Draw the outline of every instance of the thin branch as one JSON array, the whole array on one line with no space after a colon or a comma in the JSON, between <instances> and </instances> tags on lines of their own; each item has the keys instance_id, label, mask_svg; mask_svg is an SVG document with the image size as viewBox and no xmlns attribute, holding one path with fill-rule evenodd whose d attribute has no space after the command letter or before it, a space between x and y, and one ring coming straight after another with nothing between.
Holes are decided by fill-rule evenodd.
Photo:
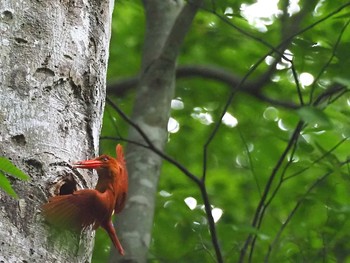
<instances>
[{"instance_id":1,"label":"thin branch","mask_svg":"<svg viewBox=\"0 0 350 263\"><path fill-rule=\"evenodd\" d=\"M299 122L295 131L295 132L291 138L290 143L287 147L286 150L282 155L280 159L279 158L280 164L280 166L277 162L277 164L271 175L271 185L267 186L267 187L271 189L274 178L272 178L276 176L279 169L279 167L281 167L284 160L287 157L287 153L291 151L291 156L293 156L296 150L296 144L298 139L300 135L301 130L303 129L304 124L303 122ZM270 191L268 188L266 192L265 191L266 195L265 201L263 201L263 203L255 228L260 229L265 212L277 193L279 189L282 184L282 180L287 168L291 163L291 158L287 163L282 173L281 178L277 186L273 192L272 191L272 195L268 200L268 194ZM251 243L251 247L249 257L249 262L251 262L256 241L258 235L254 235ZM284 153L286 154L283 158ZM288 151L288 146L290 146Z\"/></svg>"},{"instance_id":2,"label":"thin branch","mask_svg":"<svg viewBox=\"0 0 350 263\"><path fill-rule=\"evenodd\" d=\"M350 6L350 2L347 3L341 6L327 15L326 15L320 19L306 27L299 31L294 34L290 35L291 36L284 41L290 41L290 39L294 39L296 36L300 35L313 28L319 24L342 11L343 9L349 6Z\"/></svg>"},{"instance_id":3,"label":"thin branch","mask_svg":"<svg viewBox=\"0 0 350 263\"><path fill-rule=\"evenodd\" d=\"M280 57L289 62L291 62L289 58L285 56L281 50L279 48L281 45L277 47L277 48L268 42L261 38L254 35L255 34L250 33L247 31L242 29L238 26L231 20L230 20L226 17L219 14L212 10L203 10L207 11L217 17L222 21L228 25L236 30L243 35L246 36L267 47L270 49L269 54L274 53L278 54Z\"/></svg>"},{"instance_id":4,"label":"thin branch","mask_svg":"<svg viewBox=\"0 0 350 263\"><path fill-rule=\"evenodd\" d=\"M216 251L218 249L220 253L219 258L217 254L217 259L218 263L223 263L223 257L222 259L221 249L219 245L216 229L214 219L212 215L212 211L211 204L209 198L209 196L207 192L205 182L201 180L201 183L197 185L199 186L202 197L204 204L205 211L207 216L209 227L211 235L212 242Z\"/></svg>"},{"instance_id":5,"label":"thin branch","mask_svg":"<svg viewBox=\"0 0 350 263\"><path fill-rule=\"evenodd\" d=\"M148 148L170 163L171 163L175 166L188 177L193 181L197 183L197 184L200 183L200 180L182 165L180 163L168 156L156 147L151 141L142 129L129 118L112 100L107 97L106 98L107 103L121 116L121 117L139 133L146 143ZM140 146L145 147L145 145L140 144Z\"/></svg>"},{"instance_id":6,"label":"thin branch","mask_svg":"<svg viewBox=\"0 0 350 263\"><path fill-rule=\"evenodd\" d=\"M107 107L106 111L108 114L108 116L111 123L112 121L112 124L116 132L116 133L119 137L121 136L118 125L117 124L117 123L114 118L113 118L111 113L109 109Z\"/></svg>"},{"instance_id":7,"label":"thin branch","mask_svg":"<svg viewBox=\"0 0 350 263\"><path fill-rule=\"evenodd\" d=\"M269 257L272 251L273 247L275 247L283 231L291 220L294 215L305 199L315 187L329 176L332 172L327 172L326 174L316 180L308 189L304 194L297 202L295 206L289 214L276 235L272 243L269 247L268 251L265 257L265 261L266 263L269 262Z\"/></svg>"},{"instance_id":8,"label":"thin branch","mask_svg":"<svg viewBox=\"0 0 350 263\"><path fill-rule=\"evenodd\" d=\"M122 137L105 136L101 136L100 139L101 140L113 140L118 142L120 141L136 145L144 148L147 149L151 150L149 146L133 140L126 139Z\"/></svg>"},{"instance_id":9,"label":"thin branch","mask_svg":"<svg viewBox=\"0 0 350 263\"><path fill-rule=\"evenodd\" d=\"M292 145L291 154L289 159L287 163L284 167L279 180L275 188L270 196L266 201L263 207L262 206L261 216L258 221L256 228L259 229L262 223L263 217L263 216L277 194L283 182L283 179L288 168L292 163L293 161L293 157L296 151L297 147L297 138ZM249 261L251 261L256 241L257 237L255 234L251 243L251 248L250 252Z\"/></svg>"},{"instance_id":10,"label":"thin branch","mask_svg":"<svg viewBox=\"0 0 350 263\"><path fill-rule=\"evenodd\" d=\"M241 81L241 78L232 73L227 69L215 66L207 65L186 65L180 66L176 69L176 79L189 78L194 78L199 77L216 81L221 82L229 86L232 90L236 90ZM244 85L242 85L239 91L255 97L260 100L271 104L276 106L280 106L284 108L293 109L299 108L299 106L292 102L287 101L275 100L271 98L267 97L260 92L257 91L265 86L270 80L271 75L273 70L269 69L269 70L255 81L246 81ZM124 96L126 92L130 91L136 87L139 81L138 75L134 77L132 77L113 82L107 85L107 93L111 95L115 95L119 97Z\"/></svg>"},{"instance_id":11,"label":"thin branch","mask_svg":"<svg viewBox=\"0 0 350 263\"><path fill-rule=\"evenodd\" d=\"M300 170L294 173L287 177L284 177L283 180L285 181L295 177L303 173L309 169L313 166L318 163L323 159L329 155L334 151L342 144L350 138L348 137L341 139L335 146L334 146L329 150L321 156L315 160L307 167Z\"/></svg>"},{"instance_id":12,"label":"thin branch","mask_svg":"<svg viewBox=\"0 0 350 263\"><path fill-rule=\"evenodd\" d=\"M260 196L260 198L262 194L260 185L254 168L253 162L249 149L248 145L239 127L237 127L240 138L244 145L248 158L250 166L250 169L254 178L255 182L256 185Z\"/></svg>"},{"instance_id":13,"label":"thin branch","mask_svg":"<svg viewBox=\"0 0 350 263\"><path fill-rule=\"evenodd\" d=\"M298 76L295 68L294 63L292 63L291 68L295 84L296 84L297 93L299 98L300 104L302 106L304 105L301 89Z\"/></svg>"},{"instance_id":14,"label":"thin branch","mask_svg":"<svg viewBox=\"0 0 350 263\"><path fill-rule=\"evenodd\" d=\"M213 262L217 261L216 260L216 258L215 257L205 244L205 242L204 242L201 234L199 234L199 236L201 243L202 247L207 254L209 255Z\"/></svg>"},{"instance_id":15,"label":"thin branch","mask_svg":"<svg viewBox=\"0 0 350 263\"><path fill-rule=\"evenodd\" d=\"M338 83L335 83L332 85L317 97L313 103L314 106L316 106L320 105L324 102L330 99L333 95L342 94L344 93L342 92L347 92L349 91L346 86L343 85ZM339 96L336 97L339 98Z\"/></svg>"},{"instance_id":16,"label":"thin branch","mask_svg":"<svg viewBox=\"0 0 350 263\"><path fill-rule=\"evenodd\" d=\"M328 68L332 61L335 56L335 54L345 30L348 26L350 22L350 18L345 24L342 29L338 37L334 46L333 47L331 55L328 60L322 68L319 73L316 77L310 91L310 102L311 104L313 100L313 96L316 88L316 84L321 77L325 72L327 68Z\"/></svg>"},{"instance_id":17,"label":"thin branch","mask_svg":"<svg viewBox=\"0 0 350 263\"><path fill-rule=\"evenodd\" d=\"M291 154L287 163L284 167L280 177L279 181L276 186L274 190L270 196L266 201L265 203L264 210L266 210L272 202L275 197L277 194L284 181L285 173L286 175L287 170L293 162L293 158L295 154L297 147L297 140L295 140L292 147L291 152ZM260 218L259 226L260 226L262 218L261 220Z\"/></svg>"},{"instance_id":18,"label":"thin branch","mask_svg":"<svg viewBox=\"0 0 350 263\"><path fill-rule=\"evenodd\" d=\"M261 199L256 209L252 224L252 228L256 228L261 220L264 214L264 210L265 202L268 196L271 187L276 175L291 148L294 144L300 134L304 122L299 122L296 127L292 135L286 148L277 162L267 182ZM252 252L254 248L253 243L255 235L249 234L241 250L239 262L244 262L245 255L248 248L251 244L251 252L249 258L251 262Z\"/></svg>"},{"instance_id":19,"label":"thin branch","mask_svg":"<svg viewBox=\"0 0 350 263\"><path fill-rule=\"evenodd\" d=\"M259 66L264 60L267 55L262 57L249 69L249 70L240 81L236 87L230 94L224 106L224 108L219 119L218 120L215 124L214 128L210 134L204 146L203 153L203 173L202 178L203 182L205 180L206 172L207 149L209 145L216 135L221 124L224 116L232 102L237 90L241 90L243 86L246 82L249 77Z\"/></svg>"}]
</instances>

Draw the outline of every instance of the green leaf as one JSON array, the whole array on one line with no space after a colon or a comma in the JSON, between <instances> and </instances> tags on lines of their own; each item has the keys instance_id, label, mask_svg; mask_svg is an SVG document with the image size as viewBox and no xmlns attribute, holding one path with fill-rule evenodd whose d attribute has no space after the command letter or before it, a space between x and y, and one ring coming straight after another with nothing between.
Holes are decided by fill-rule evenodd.
<instances>
[{"instance_id":1,"label":"green leaf","mask_svg":"<svg viewBox=\"0 0 350 263\"><path fill-rule=\"evenodd\" d=\"M300 118L307 123L313 125L317 125L318 127L316 128L329 129L332 127L332 123L326 114L321 110L314 107L309 106L305 106L297 110L297 112Z\"/></svg>"},{"instance_id":2,"label":"green leaf","mask_svg":"<svg viewBox=\"0 0 350 263\"><path fill-rule=\"evenodd\" d=\"M4 174L0 171L0 187L11 196L15 198L18 198L17 194L16 194L11 185L9 181Z\"/></svg>"},{"instance_id":3,"label":"green leaf","mask_svg":"<svg viewBox=\"0 0 350 263\"><path fill-rule=\"evenodd\" d=\"M28 180L30 177L26 174L23 172L13 164L12 163L11 161L4 157L0 157L0 170L13 176L18 178L22 180Z\"/></svg>"},{"instance_id":4,"label":"green leaf","mask_svg":"<svg viewBox=\"0 0 350 263\"><path fill-rule=\"evenodd\" d=\"M5 175L5 173L9 174L13 176L22 180L28 180L30 177L14 165L11 161L4 157L0 157L0 188L1 188L11 196L15 198L17 198L18 197L11 185L10 182Z\"/></svg>"}]
</instances>

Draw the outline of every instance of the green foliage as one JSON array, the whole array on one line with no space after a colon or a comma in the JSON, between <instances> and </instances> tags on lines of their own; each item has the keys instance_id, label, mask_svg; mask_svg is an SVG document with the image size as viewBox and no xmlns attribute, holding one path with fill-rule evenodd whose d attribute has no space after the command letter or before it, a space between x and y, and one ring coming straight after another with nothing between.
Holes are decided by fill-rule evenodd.
<instances>
[{"instance_id":1,"label":"green foliage","mask_svg":"<svg viewBox=\"0 0 350 263\"><path fill-rule=\"evenodd\" d=\"M270 100L262 100L248 93L237 92L227 110L237 121L237 126L221 122L220 117L233 88L217 80L209 80L205 78L178 78L175 98L183 103L183 107L172 110L171 115L179 124L179 132L170 133L166 153L199 177L203 174L203 147L213 130L216 123L222 123L208 149L206 185L211 204L224 212L216 224L219 242L226 262L237 262L249 234L256 239L252 254L252 262L349 262L348 250L350 206L349 146L350 126L350 100L348 89L350 81L348 69L350 34L348 26L350 8L347 1L315 1L303 0L297 6L302 10L286 16L279 14L257 19L260 27L250 22L240 11L243 4L250 5L254 1L206 1L204 9L199 12L185 41L179 59L179 64L195 64L220 66L240 78L251 73L247 81L256 80L270 68L271 62L280 56L270 48L277 47L294 29L296 34L288 47L293 63L283 61L277 65L267 83L259 91ZM164 162L159 187L149 262L215 262L215 257L202 200L198 187L170 163ZM143 37L143 15L141 5L121 0L116 7L110 57L109 78L114 79L134 75L140 67L141 49ZM107 106L102 136L126 137L128 128L119 116ZM104 262L107 257L108 238L99 234L93 262ZM113 98L126 113L131 113L134 94L130 92L122 98ZM251 226L261 199L265 205L259 225ZM114 154L114 145L105 139L101 141L102 151ZM306 85L300 77L302 73L310 73L315 81ZM192 210L184 203L187 197L195 198L197 204ZM294 141L290 141L300 120L304 123ZM233 15L224 15L228 7L232 7ZM320 22L316 22L335 11L340 11ZM288 144L292 145L283 159L283 154ZM285 1L280 1L279 10L283 9ZM258 61L262 62L251 72L252 68ZM293 76L292 65L297 75Z\"/></svg>"},{"instance_id":2,"label":"green foliage","mask_svg":"<svg viewBox=\"0 0 350 263\"><path fill-rule=\"evenodd\" d=\"M107 260L109 256L111 246L111 242L109 236L108 238L108 234L101 228L98 228L96 231L95 244L93 253L92 262L107 262Z\"/></svg>"},{"instance_id":3,"label":"green foliage","mask_svg":"<svg viewBox=\"0 0 350 263\"><path fill-rule=\"evenodd\" d=\"M7 174L8 174L17 178L21 180L28 180L29 176L27 175L15 166L11 161L4 157L0 157L0 187L10 195L13 197L17 198L17 195L13 189L9 180L6 175Z\"/></svg>"},{"instance_id":4,"label":"green foliage","mask_svg":"<svg viewBox=\"0 0 350 263\"><path fill-rule=\"evenodd\" d=\"M121 1L116 1L115 8L113 15L112 34L110 45L110 56L108 72L108 80L112 81L119 78L137 74L140 67L143 34L144 34L142 25L144 24L143 12L142 7L137 3L123 0Z\"/></svg>"}]
</instances>

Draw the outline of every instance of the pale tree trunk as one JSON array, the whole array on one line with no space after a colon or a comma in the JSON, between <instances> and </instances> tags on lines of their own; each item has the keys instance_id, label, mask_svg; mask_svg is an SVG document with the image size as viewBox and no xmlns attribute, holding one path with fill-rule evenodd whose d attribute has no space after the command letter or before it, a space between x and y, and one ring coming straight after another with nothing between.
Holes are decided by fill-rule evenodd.
<instances>
[{"instance_id":1,"label":"pale tree trunk","mask_svg":"<svg viewBox=\"0 0 350 263\"><path fill-rule=\"evenodd\" d=\"M105 93L105 82L110 34L111 15L114 1L110 0L103 1L91 0L61 1L55 0L41 1L1 0L0 6L0 155L9 158L32 178L29 182L11 180L19 197L18 201L0 191L0 262L89 262L91 258L94 233L90 230L83 233L72 246L66 246L50 236L50 228L44 221L40 212L40 207L51 194L69 193L76 189L95 186L96 177L88 172L73 171L69 165L72 161L92 157L97 153Z\"/></svg>"},{"instance_id":2,"label":"pale tree trunk","mask_svg":"<svg viewBox=\"0 0 350 263\"><path fill-rule=\"evenodd\" d=\"M131 119L144 132L155 147L162 151L167 140L167 124L169 119L171 100L174 96L176 59L181 45L201 1L193 1L189 5L185 1L163 0L143 0L146 17L146 29L142 65L135 103ZM117 217L118 232L126 252L126 256L122 257L113 249L109 262L146 262L148 250L150 245L156 194L162 159L150 150L129 143L127 149L127 156L130 184L127 205L121 215ZM131 128L128 140L148 145L136 130Z\"/></svg>"}]
</instances>

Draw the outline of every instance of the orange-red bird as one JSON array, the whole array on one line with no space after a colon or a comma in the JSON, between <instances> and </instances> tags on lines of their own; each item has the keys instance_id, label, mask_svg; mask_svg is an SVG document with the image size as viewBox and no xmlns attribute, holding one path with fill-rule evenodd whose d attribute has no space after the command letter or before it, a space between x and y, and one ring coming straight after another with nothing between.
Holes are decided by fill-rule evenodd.
<instances>
[{"instance_id":1,"label":"orange-red bird","mask_svg":"<svg viewBox=\"0 0 350 263\"><path fill-rule=\"evenodd\" d=\"M114 245L118 250L121 255L124 255L124 250L116 234L112 221L112 214L121 212L125 205L128 188L128 176L122 147L119 143L116 147L117 159L107 155L102 155L94 159L78 162L72 165L75 168L90 169L97 169L98 181L95 189L89 189L79 190L67 195L62 195L51 197L48 202L42 206L43 214L48 222L63 227L73 228L80 230L92 225L95 230L100 226L106 230L110 237Z\"/></svg>"}]
</instances>

